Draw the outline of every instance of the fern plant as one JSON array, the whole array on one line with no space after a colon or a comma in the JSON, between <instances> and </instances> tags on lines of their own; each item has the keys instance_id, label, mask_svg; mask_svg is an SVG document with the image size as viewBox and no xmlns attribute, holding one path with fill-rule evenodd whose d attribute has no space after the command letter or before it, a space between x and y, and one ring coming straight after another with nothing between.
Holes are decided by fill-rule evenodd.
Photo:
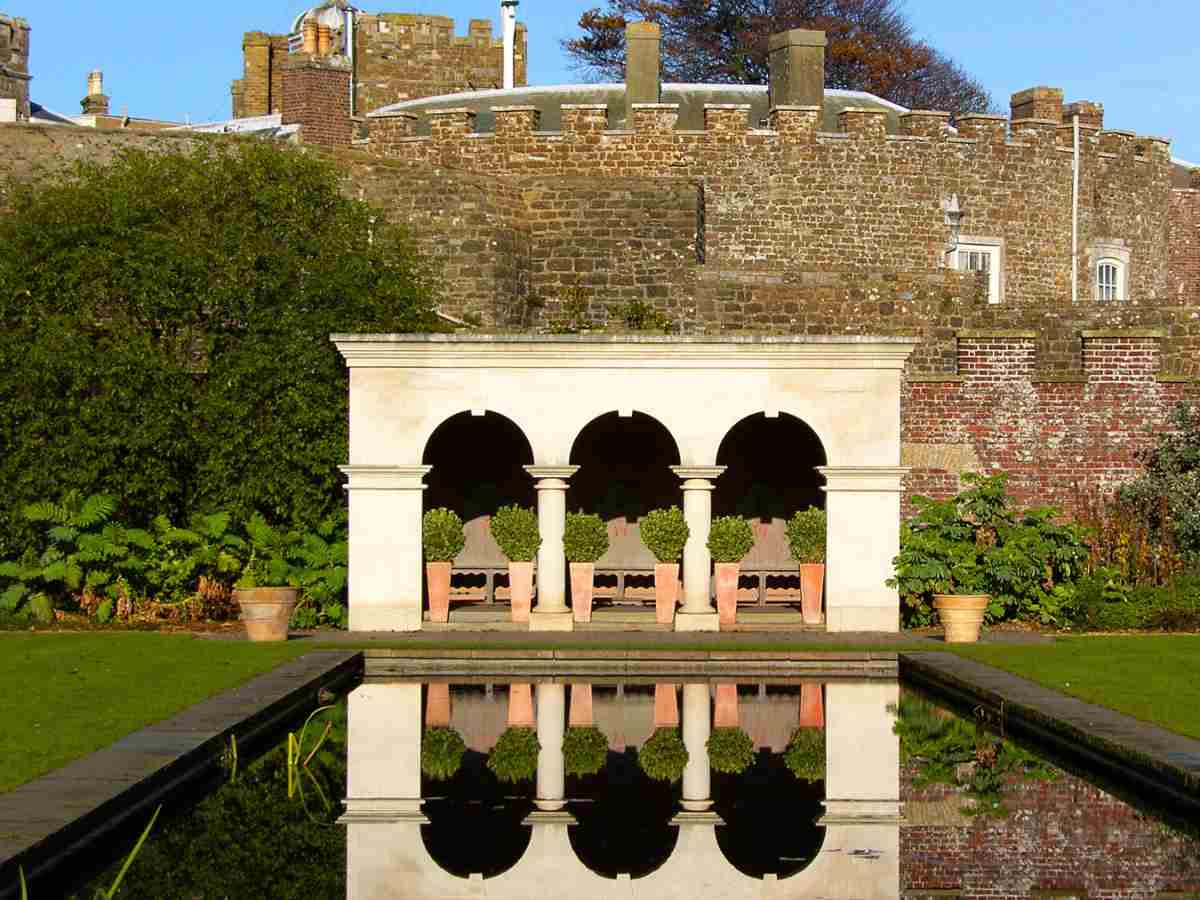
<instances>
[{"instance_id":1,"label":"fern plant","mask_svg":"<svg viewBox=\"0 0 1200 900\"><path fill-rule=\"evenodd\" d=\"M344 521L331 517L319 523L315 532L306 532L294 547L294 577L302 592L301 600L293 614L292 624L299 628L313 628L328 624L343 629L348 623L348 610L346 602L348 571L348 542Z\"/></svg>"},{"instance_id":2,"label":"fern plant","mask_svg":"<svg viewBox=\"0 0 1200 900\"><path fill-rule=\"evenodd\" d=\"M230 529L231 516L225 511L213 514L192 516L187 528L173 525L165 515L157 516L150 525L155 540L147 573L147 581L159 600L179 599L194 594L201 576L228 585L242 569L246 553L246 541Z\"/></svg>"},{"instance_id":3,"label":"fern plant","mask_svg":"<svg viewBox=\"0 0 1200 900\"><path fill-rule=\"evenodd\" d=\"M251 589L259 587L270 587L299 586L298 571L295 564L299 558L299 548L303 539L297 532L278 529L270 525L261 514L256 512L245 524L250 553L236 586L240 589Z\"/></svg>"}]
</instances>

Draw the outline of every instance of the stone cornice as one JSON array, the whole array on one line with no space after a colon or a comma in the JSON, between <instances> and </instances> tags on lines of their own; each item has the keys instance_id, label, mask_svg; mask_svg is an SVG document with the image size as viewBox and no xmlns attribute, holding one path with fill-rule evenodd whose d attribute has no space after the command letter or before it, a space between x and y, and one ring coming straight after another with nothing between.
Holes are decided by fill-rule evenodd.
<instances>
[{"instance_id":1,"label":"stone cornice","mask_svg":"<svg viewBox=\"0 0 1200 900\"><path fill-rule=\"evenodd\" d=\"M816 469L827 481L822 489L828 493L837 492L871 492L894 493L900 492L902 479L911 470L907 467L885 467L881 466L845 467L823 466Z\"/></svg>"},{"instance_id":2,"label":"stone cornice","mask_svg":"<svg viewBox=\"0 0 1200 900\"><path fill-rule=\"evenodd\" d=\"M420 465L397 466L377 465L346 465L339 468L349 478L345 489L349 491L362 490L385 491L392 490L424 490L423 478L432 470L432 466Z\"/></svg>"}]
</instances>

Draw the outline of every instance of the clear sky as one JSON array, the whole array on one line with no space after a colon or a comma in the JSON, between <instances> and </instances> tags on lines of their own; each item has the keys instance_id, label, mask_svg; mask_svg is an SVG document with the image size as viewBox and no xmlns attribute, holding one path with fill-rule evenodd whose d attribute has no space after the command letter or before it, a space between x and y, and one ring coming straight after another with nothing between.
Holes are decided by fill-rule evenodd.
<instances>
[{"instance_id":1,"label":"clear sky","mask_svg":"<svg viewBox=\"0 0 1200 900\"><path fill-rule=\"evenodd\" d=\"M921 38L955 58L991 92L996 106L1005 111L1012 92L1039 84L1063 87L1067 100L1088 99L1104 103L1107 127L1172 138L1174 155L1200 164L1200 52L1195 29L1197 0L1061 0L1003 0L987 3L952 3L947 0L908 0L906 11ZM282 33L309 3L282 0L242 0L225 4L182 0L0 0L0 12L26 17L32 26L33 99L58 112L77 115L89 69L102 68L114 113L197 121L227 118L230 110L229 82L241 74L241 34L252 29ZM575 80L560 49L560 39L574 34L579 13L602 0L522 0L518 16L530 29L530 83L549 84ZM424 12L454 16L462 34L470 17L499 19L499 0L363 0L357 5L369 11Z\"/></svg>"}]
</instances>

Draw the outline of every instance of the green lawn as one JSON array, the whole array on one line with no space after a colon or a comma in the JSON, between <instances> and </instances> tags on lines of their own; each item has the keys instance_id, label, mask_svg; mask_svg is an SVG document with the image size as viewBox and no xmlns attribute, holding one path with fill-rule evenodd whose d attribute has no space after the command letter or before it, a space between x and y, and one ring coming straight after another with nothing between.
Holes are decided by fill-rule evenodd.
<instances>
[{"instance_id":1,"label":"green lawn","mask_svg":"<svg viewBox=\"0 0 1200 900\"><path fill-rule=\"evenodd\" d=\"M0 634L0 793L111 743L140 728L173 715L184 708L237 685L311 649L305 642L270 644L196 639L189 636L110 632L90 634Z\"/></svg>"},{"instance_id":2,"label":"green lawn","mask_svg":"<svg viewBox=\"0 0 1200 900\"><path fill-rule=\"evenodd\" d=\"M994 645L948 648L980 662L1000 668L1080 699L1102 705L1194 738L1200 738L1200 635L1148 635L1126 636L1062 637L1052 644L1019 646Z\"/></svg>"}]
</instances>

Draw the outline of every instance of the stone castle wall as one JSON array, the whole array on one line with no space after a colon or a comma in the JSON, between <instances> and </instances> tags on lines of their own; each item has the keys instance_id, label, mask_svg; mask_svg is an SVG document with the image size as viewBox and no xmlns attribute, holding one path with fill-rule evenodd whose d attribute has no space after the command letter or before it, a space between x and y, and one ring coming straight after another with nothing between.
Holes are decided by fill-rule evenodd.
<instances>
[{"instance_id":1,"label":"stone castle wall","mask_svg":"<svg viewBox=\"0 0 1200 900\"><path fill-rule=\"evenodd\" d=\"M0 100L15 100L15 116L19 120L26 120L30 117L29 74L30 27L25 20L0 14Z\"/></svg>"}]
</instances>

